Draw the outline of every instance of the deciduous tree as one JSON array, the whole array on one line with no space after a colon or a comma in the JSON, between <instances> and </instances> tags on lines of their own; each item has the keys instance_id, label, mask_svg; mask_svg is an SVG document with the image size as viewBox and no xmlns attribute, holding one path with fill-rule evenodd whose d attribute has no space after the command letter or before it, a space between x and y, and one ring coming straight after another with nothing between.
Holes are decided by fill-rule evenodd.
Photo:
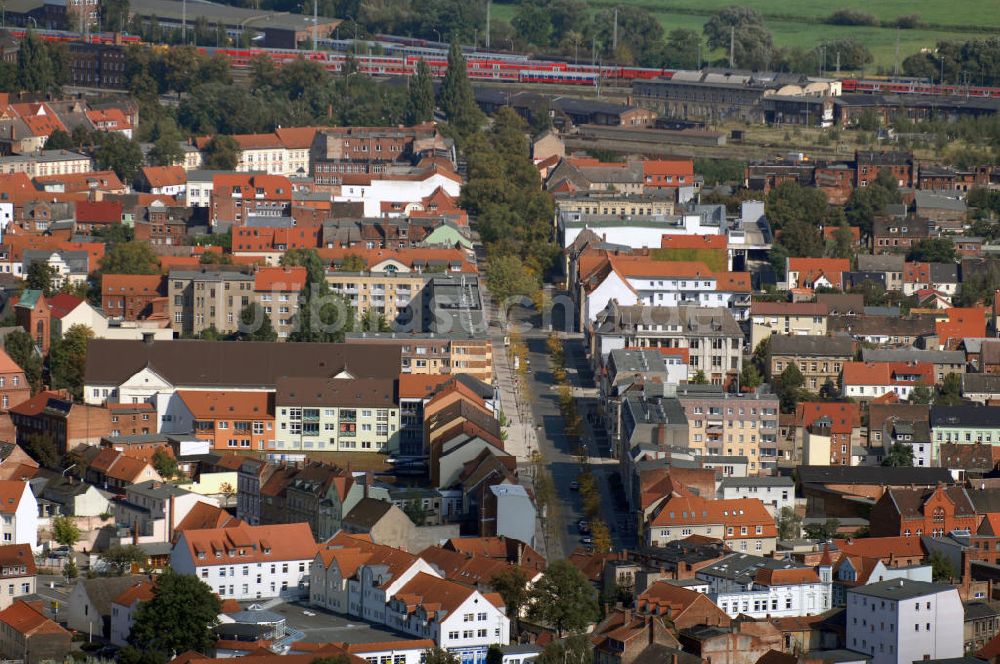
<instances>
[{"instance_id":1,"label":"deciduous tree","mask_svg":"<svg viewBox=\"0 0 1000 664\"><path fill-rule=\"evenodd\" d=\"M511 621L513 630L516 634L518 621L522 610L528 602L530 593L527 586L529 579L523 570L518 566L510 565L493 576L490 580L490 587L503 598L506 609L506 614Z\"/></svg>"},{"instance_id":2,"label":"deciduous tree","mask_svg":"<svg viewBox=\"0 0 1000 664\"><path fill-rule=\"evenodd\" d=\"M221 606L221 601L209 586L193 575L175 573L169 570L160 575L153 587L153 598L139 606L129 638L129 644L138 649L149 650L165 654L172 654L190 651L205 652L215 644L216 638L213 632Z\"/></svg>"},{"instance_id":3,"label":"deciduous tree","mask_svg":"<svg viewBox=\"0 0 1000 664\"><path fill-rule=\"evenodd\" d=\"M66 516L56 516L52 520L53 539L62 546L72 547L79 541L81 533L79 528L71 518Z\"/></svg>"},{"instance_id":4,"label":"deciduous tree","mask_svg":"<svg viewBox=\"0 0 1000 664\"><path fill-rule=\"evenodd\" d=\"M36 348L34 339L25 331L19 328L7 335L4 340L4 347L6 352L17 365L24 371L26 379L31 387L34 394L41 388L42 360Z\"/></svg>"},{"instance_id":5,"label":"deciduous tree","mask_svg":"<svg viewBox=\"0 0 1000 664\"><path fill-rule=\"evenodd\" d=\"M105 254L100 263L101 272L109 274L142 274L151 275L160 273L159 260L148 243L135 241L116 243Z\"/></svg>"},{"instance_id":6,"label":"deciduous tree","mask_svg":"<svg viewBox=\"0 0 1000 664\"><path fill-rule=\"evenodd\" d=\"M462 53L460 43L455 40L449 49L447 70L441 86L439 105L449 123L462 136L469 135L479 128L483 121L483 115L476 104L471 85L468 79L466 61Z\"/></svg>"},{"instance_id":7,"label":"deciduous tree","mask_svg":"<svg viewBox=\"0 0 1000 664\"><path fill-rule=\"evenodd\" d=\"M893 442L889 450L883 458L882 465L889 467L912 467L914 459L913 450L911 446L898 442Z\"/></svg>"},{"instance_id":8,"label":"deciduous tree","mask_svg":"<svg viewBox=\"0 0 1000 664\"><path fill-rule=\"evenodd\" d=\"M55 341L51 347L49 361L52 387L56 389L66 389L77 399L82 398L85 367L88 341L94 337L94 331L89 327L82 324L75 324L64 333L62 338Z\"/></svg>"},{"instance_id":9,"label":"deciduous tree","mask_svg":"<svg viewBox=\"0 0 1000 664\"><path fill-rule=\"evenodd\" d=\"M230 135L215 135L207 143L204 150L204 166L208 169L231 171L235 169L239 161L240 147Z\"/></svg>"},{"instance_id":10,"label":"deciduous tree","mask_svg":"<svg viewBox=\"0 0 1000 664\"><path fill-rule=\"evenodd\" d=\"M532 589L529 610L530 617L554 628L560 638L564 631L581 632L597 618L598 608L595 592L586 577L574 566L565 560L557 560L549 565L545 572Z\"/></svg>"}]
</instances>

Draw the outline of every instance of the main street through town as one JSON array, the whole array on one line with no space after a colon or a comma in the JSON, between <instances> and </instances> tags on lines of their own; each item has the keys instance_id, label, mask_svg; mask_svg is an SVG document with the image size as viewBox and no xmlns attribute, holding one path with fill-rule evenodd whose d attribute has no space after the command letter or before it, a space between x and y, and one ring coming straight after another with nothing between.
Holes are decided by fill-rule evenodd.
<instances>
[{"instance_id":1,"label":"main street through town","mask_svg":"<svg viewBox=\"0 0 1000 664\"><path fill-rule=\"evenodd\" d=\"M548 537L541 538L549 561L565 556L582 546L578 523L586 519L580 494L572 488L583 468L577 453L579 444L566 435L565 423L558 406L558 388L550 366L546 342L550 332L539 313L532 308L516 306L511 309L506 320L497 314L495 303L491 303L491 335L494 346L495 367L504 415L508 420L508 450L519 456L522 475L531 473L530 457L533 451L538 450L553 480L557 503L548 515L557 522L547 524ZM607 435L601 425L591 423L588 413L597 413L597 392L593 374L586 357L583 335L577 332L568 332L561 312L557 307L552 322L552 328L563 343L567 372L584 426L582 440L601 495L602 515L610 530L614 549L635 548L635 533L609 478L618 472L618 463L612 456ZM519 330L527 348L530 369L526 378L527 388L519 386L503 339L512 330ZM552 296L565 295L558 291L549 291Z\"/></svg>"}]
</instances>

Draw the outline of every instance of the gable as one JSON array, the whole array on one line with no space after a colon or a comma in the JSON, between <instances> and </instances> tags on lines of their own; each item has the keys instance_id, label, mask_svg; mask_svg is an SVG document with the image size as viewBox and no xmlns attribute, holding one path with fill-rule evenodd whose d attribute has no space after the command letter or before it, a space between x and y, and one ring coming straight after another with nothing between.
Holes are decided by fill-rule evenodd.
<instances>
[{"instance_id":1,"label":"gable","mask_svg":"<svg viewBox=\"0 0 1000 664\"><path fill-rule=\"evenodd\" d=\"M150 390L173 390L174 386L155 370L148 366L142 369L124 381L121 385L121 389Z\"/></svg>"}]
</instances>

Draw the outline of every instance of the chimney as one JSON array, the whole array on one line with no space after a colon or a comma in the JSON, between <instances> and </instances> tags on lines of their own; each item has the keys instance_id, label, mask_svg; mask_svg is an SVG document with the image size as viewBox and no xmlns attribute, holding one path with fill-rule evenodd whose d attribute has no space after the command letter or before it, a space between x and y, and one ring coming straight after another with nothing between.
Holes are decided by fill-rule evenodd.
<instances>
[{"instance_id":1,"label":"chimney","mask_svg":"<svg viewBox=\"0 0 1000 664\"><path fill-rule=\"evenodd\" d=\"M168 500L168 509L169 513L167 518L168 538L168 542L172 542L173 540L175 521L175 497L172 493Z\"/></svg>"},{"instance_id":2,"label":"chimney","mask_svg":"<svg viewBox=\"0 0 1000 664\"><path fill-rule=\"evenodd\" d=\"M142 342L147 345L153 344L155 337L155 333L151 332L142 332Z\"/></svg>"},{"instance_id":3,"label":"chimney","mask_svg":"<svg viewBox=\"0 0 1000 664\"><path fill-rule=\"evenodd\" d=\"M139 542L138 524L138 520L136 518L133 523L132 532L132 544L137 546Z\"/></svg>"}]
</instances>

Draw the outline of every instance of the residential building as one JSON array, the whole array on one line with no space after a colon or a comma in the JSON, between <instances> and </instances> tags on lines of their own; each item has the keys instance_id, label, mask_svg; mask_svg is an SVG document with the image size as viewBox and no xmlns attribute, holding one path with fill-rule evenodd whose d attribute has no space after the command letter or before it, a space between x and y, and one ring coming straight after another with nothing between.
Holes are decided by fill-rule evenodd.
<instances>
[{"instance_id":1,"label":"residential building","mask_svg":"<svg viewBox=\"0 0 1000 664\"><path fill-rule=\"evenodd\" d=\"M665 581L656 581L636 597L636 610L641 613L646 613L656 616L668 617L677 630L700 625L729 625L730 617L718 607L706 594Z\"/></svg>"},{"instance_id":2,"label":"residential building","mask_svg":"<svg viewBox=\"0 0 1000 664\"><path fill-rule=\"evenodd\" d=\"M855 447L862 445L861 413L858 404L847 402L820 402L809 401L797 403L793 421L794 426L793 447L789 451L792 458L804 460L807 438L812 434L829 437L829 454L814 460L816 465L852 465L851 460Z\"/></svg>"},{"instance_id":3,"label":"residential building","mask_svg":"<svg viewBox=\"0 0 1000 664\"><path fill-rule=\"evenodd\" d=\"M0 413L6 412L28 400L31 395L31 387L28 382L23 371L6 352L0 349Z\"/></svg>"},{"instance_id":4,"label":"residential building","mask_svg":"<svg viewBox=\"0 0 1000 664\"><path fill-rule=\"evenodd\" d=\"M337 271L327 272L326 279L333 292L341 294L350 300L356 311L358 317L363 317L369 313L384 320L390 326L397 324L407 325L414 321L423 305L424 288L430 280L432 275L410 270L407 265L399 269L394 265L392 270L376 272L375 271L358 273Z\"/></svg>"},{"instance_id":5,"label":"residential building","mask_svg":"<svg viewBox=\"0 0 1000 664\"><path fill-rule=\"evenodd\" d=\"M177 527L197 504L202 503L217 505L215 500L157 480L147 480L124 488L124 498L114 503L113 514L122 540L137 544L156 543L172 543Z\"/></svg>"},{"instance_id":6,"label":"residential building","mask_svg":"<svg viewBox=\"0 0 1000 664\"><path fill-rule=\"evenodd\" d=\"M270 321L280 340L284 340L294 331L296 318L298 314L300 293L304 286L307 276L306 269L302 267L283 268L279 267L264 267L257 270L254 276L254 298ZM251 325L257 325L258 321L253 321Z\"/></svg>"},{"instance_id":7,"label":"residential building","mask_svg":"<svg viewBox=\"0 0 1000 664\"><path fill-rule=\"evenodd\" d=\"M149 317L153 312L152 303L166 296L165 277L161 275L122 275L101 273L101 307L106 316L110 318L134 321Z\"/></svg>"},{"instance_id":8,"label":"residential building","mask_svg":"<svg viewBox=\"0 0 1000 664\"><path fill-rule=\"evenodd\" d=\"M310 565L318 548L306 523L258 526L242 525L230 528L182 531L174 546L170 558L170 566L178 573L195 575L209 586L223 599L249 600L267 598L299 598L307 592Z\"/></svg>"},{"instance_id":9,"label":"residential building","mask_svg":"<svg viewBox=\"0 0 1000 664\"><path fill-rule=\"evenodd\" d=\"M902 362L915 361L921 363L929 363L934 365L935 380L939 385L951 373L963 375L966 369L965 352L957 350L907 349L885 348L865 348L861 349L863 362Z\"/></svg>"},{"instance_id":10,"label":"residential building","mask_svg":"<svg viewBox=\"0 0 1000 664\"><path fill-rule=\"evenodd\" d=\"M849 259L787 257L786 262L786 281L788 290L799 288L817 289L822 287L833 288L843 288L843 274L850 271L851 267Z\"/></svg>"},{"instance_id":11,"label":"residential building","mask_svg":"<svg viewBox=\"0 0 1000 664\"><path fill-rule=\"evenodd\" d=\"M909 400L912 390L918 387L933 388L935 381L934 364L915 362L851 362L843 364L841 383L841 395L865 401L877 399L887 394L893 394L900 400Z\"/></svg>"},{"instance_id":12,"label":"residential building","mask_svg":"<svg viewBox=\"0 0 1000 664\"><path fill-rule=\"evenodd\" d=\"M128 639L134 623L136 612L141 604L153 600L153 584L148 581L139 581L134 584L115 597L112 603L111 630L110 642L114 645L120 647L128 646Z\"/></svg>"},{"instance_id":13,"label":"residential building","mask_svg":"<svg viewBox=\"0 0 1000 664\"><path fill-rule=\"evenodd\" d=\"M197 335L210 327L224 334L234 333L239 329L240 314L254 299L255 278L253 274L231 269L203 269L198 271L172 270L167 279L168 308L171 325L178 333Z\"/></svg>"},{"instance_id":14,"label":"residential building","mask_svg":"<svg viewBox=\"0 0 1000 664\"><path fill-rule=\"evenodd\" d=\"M846 638L848 649L869 655L872 664L893 664L934 659L957 658L962 657L963 637L962 625L964 613L957 589L953 586L901 579L894 579L850 589L847 594Z\"/></svg>"},{"instance_id":15,"label":"residential building","mask_svg":"<svg viewBox=\"0 0 1000 664\"><path fill-rule=\"evenodd\" d=\"M293 188L287 177L278 175L246 174L215 174L212 183L210 220L211 228L228 228L232 226L249 225L252 219L261 218L270 219L289 216L293 195Z\"/></svg>"},{"instance_id":16,"label":"residential building","mask_svg":"<svg viewBox=\"0 0 1000 664\"><path fill-rule=\"evenodd\" d=\"M84 452L87 463L84 472L85 480L104 490L122 494L129 486L142 482L163 482L163 478L156 470L148 458L131 456L110 447L89 448Z\"/></svg>"},{"instance_id":17,"label":"residential building","mask_svg":"<svg viewBox=\"0 0 1000 664\"><path fill-rule=\"evenodd\" d=\"M71 650L72 634L44 615L40 601L32 603L19 600L0 612L0 654L6 659L21 661L25 664L41 664L47 661L57 661L62 658Z\"/></svg>"},{"instance_id":18,"label":"residential building","mask_svg":"<svg viewBox=\"0 0 1000 664\"><path fill-rule=\"evenodd\" d=\"M32 548L28 543L0 545L0 610L6 609L21 597L34 594L36 590L36 583L37 569Z\"/></svg>"},{"instance_id":19,"label":"residential building","mask_svg":"<svg viewBox=\"0 0 1000 664\"><path fill-rule=\"evenodd\" d=\"M795 500L795 489L794 482L791 477L783 476L756 476L754 477L726 477L720 481L717 492L717 498L727 500L755 498L761 501L773 516L777 516L784 507L794 508Z\"/></svg>"},{"instance_id":20,"label":"residential building","mask_svg":"<svg viewBox=\"0 0 1000 664\"><path fill-rule=\"evenodd\" d=\"M171 434L194 434L198 439L210 441L212 449L220 451L273 449L275 440L274 425L274 395L269 392L250 392L199 390L182 390L174 393L167 403L166 410L162 417L161 432Z\"/></svg>"},{"instance_id":21,"label":"residential building","mask_svg":"<svg viewBox=\"0 0 1000 664\"><path fill-rule=\"evenodd\" d=\"M340 451L345 450L390 453L399 450L400 416L395 381L388 379L304 378L278 378L275 397L275 438L274 449L303 451L313 449L319 451Z\"/></svg>"},{"instance_id":22,"label":"residential building","mask_svg":"<svg viewBox=\"0 0 1000 664\"><path fill-rule=\"evenodd\" d=\"M717 388L689 384L677 387L676 395L687 420L689 432L688 448L697 455L728 455L747 456L750 460L750 470L754 475L759 470L775 467L777 459L777 446L779 401L777 396L760 388L748 393L729 393Z\"/></svg>"},{"instance_id":23,"label":"residential building","mask_svg":"<svg viewBox=\"0 0 1000 664\"><path fill-rule=\"evenodd\" d=\"M738 324L728 309L721 307L705 307L683 306L676 307L636 305L624 306L612 299L587 330L592 361L597 366L604 365L611 351L624 348L658 349L668 357L686 358L689 376L702 369L712 382L727 384L742 370L743 334Z\"/></svg>"},{"instance_id":24,"label":"residential building","mask_svg":"<svg viewBox=\"0 0 1000 664\"><path fill-rule=\"evenodd\" d=\"M827 326L829 307L825 304L801 302L754 302L750 309L751 333L751 350L756 349L761 342L775 334L784 335L801 335L824 336L828 333Z\"/></svg>"},{"instance_id":25,"label":"residential building","mask_svg":"<svg viewBox=\"0 0 1000 664\"><path fill-rule=\"evenodd\" d=\"M804 379L803 387L813 392L817 392L824 388L831 390L835 388L844 364L854 359L854 340L847 336L775 335L771 338L769 350L769 375L773 377L778 376L792 364L797 366Z\"/></svg>"},{"instance_id":26,"label":"residential building","mask_svg":"<svg viewBox=\"0 0 1000 664\"><path fill-rule=\"evenodd\" d=\"M0 542L4 545L15 544L27 544L34 550L38 544L38 503L27 481L15 480L0 480L0 538Z\"/></svg>"},{"instance_id":27,"label":"residential building","mask_svg":"<svg viewBox=\"0 0 1000 664\"><path fill-rule=\"evenodd\" d=\"M644 538L648 546L662 546L668 542L698 534L723 540L734 550L742 552L751 552L757 555L768 555L775 550L777 534L774 519L759 499L712 500L699 497L687 492L680 494L676 493L662 503L651 515L647 523Z\"/></svg>"},{"instance_id":28,"label":"residential building","mask_svg":"<svg viewBox=\"0 0 1000 664\"><path fill-rule=\"evenodd\" d=\"M918 218L900 218L890 217L875 219L873 223L872 236L872 251L875 255L905 252L918 243L929 238L932 234L929 220Z\"/></svg>"},{"instance_id":29,"label":"residential building","mask_svg":"<svg viewBox=\"0 0 1000 664\"><path fill-rule=\"evenodd\" d=\"M486 384L492 384L494 380L493 369L493 351L492 340L477 334L469 334L464 332L448 333L430 331L418 333L392 332L381 333L373 332L353 332L345 335L345 343L349 345L360 344L385 347L400 356L400 370L403 375L434 376L445 375L468 376Z\"/></svg>"},{"instance_id":30,"label":"residential building","mask_svg":"<svg viewBox=\"0 0 1000 664\"><path fill-rule=\"evenodd\" d=\"M938 448L942 442L967 443L977 442L992 445L1000 445L1000 408L989 406L931 406L929 424L932 439L933 451L931 458L935 460L938 458Z\"/></svg>"},{"instance_id":31,"label":"residential building","mask_svg":"<svg viewBox=\"0 0 1000 664\"><path fill-rule=\"evenodd\" d=\"M903 291L903 274L906 257L900 254L887 253L881 254L877 253L873 255L860 254L856 257L858 270L864 272L878 273L884 275L886 291Z\"/></svg>"},{"instance_id":32,"label":"residential building","mask_svg":"<svg viewBox=\"0 0 1000 664\"><path fill-rule=\"evenodd\" d=\"M255 342L234 343L223 341L177 340L166 342L149 339L141 341L95 340L88 343L84 396L87 404L101 404L108 401L126 403L155 402L160 410L176 390L272 391L276 388L278 377L317 376L340 376L350 378L397 378L401 360L395 348L384 348L365 343L345 344L322 343L298 344Z\"/></svg>"},{"instance_id":33,"label":"residential building","mask_svg":"<svg viewBox=\"0 0 1000 664\"><path fill-rule=\"evenodd\" d=\"M431 638L440 648L445 649L466 661L476 664L484 664L489 646L493 644L507 644L510 640L510 619L506 616L503 601L497 593L484 594L470 587L426 573L419 573L400 588L386 606L386 623L388 627L420 638Z\"/></svg>"},{"instance_id":34,"label":"residential building","mask_svg":"<svg viewBox=\"0 0 1000 664\"><path fill-rule=\"evenodd\" d=\"M898 187L912 187L914 179L914 165L912 153L897 151L859 151L855 152L856 181L855 188L863 188L876 180L881 172L887 172L897 184Z\"/></svg>"},{"instance_id":35,"label":"residential building","mask_svg":"<svg viewBox=\"0 0 1000 664\"><path fill-rule=\"evenodd\" d=\"M126 575L119 576L102 576L77 580L59 616L69 629L107 639L111 636L113 600L128 589L141 581L146 581L149 577Z\"/></svg>"},{"instance_id":36,"label":"residential building","mask_svg":"<svg viewBox=\"0 0 1000 664\"><path fill-rule=\"evenodd\" d=\"M742 615L759 618L799 617L824 613L832 607L832 566L828 552L816 568L810 567L795 562L741 553L736 553L697 571L696 578L709 584L708 597L732 618Z\"/></svg>"}]
</instances>

